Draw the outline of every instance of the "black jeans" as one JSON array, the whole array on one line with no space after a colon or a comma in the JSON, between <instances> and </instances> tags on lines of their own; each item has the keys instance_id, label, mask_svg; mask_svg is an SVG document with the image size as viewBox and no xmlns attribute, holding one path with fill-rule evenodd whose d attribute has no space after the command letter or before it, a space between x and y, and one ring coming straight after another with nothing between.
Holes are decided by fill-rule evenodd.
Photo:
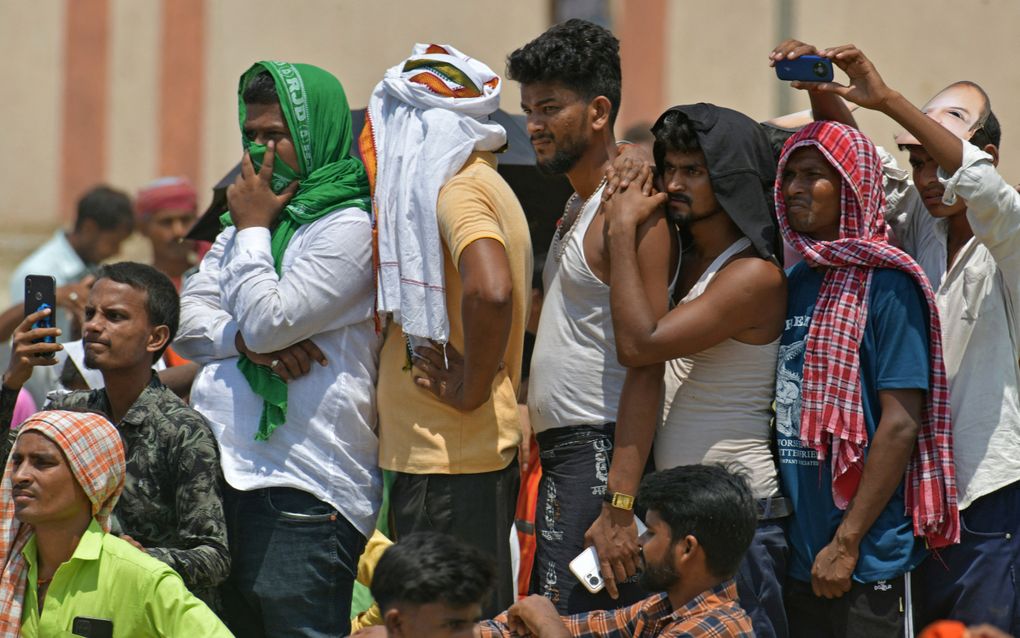
<instances>
[{"instance_id":1,"label":"black jeans","mask_svg":"<svg viewBox=\"0 0 1020 638\"><path fill-rule=\"evenodd\" d=\"M226 485L224 497L232 562L231 574L221 588L227 625L235 635L250 638L319 638L345 636L350 632L350 608L358 561L366 543L365 537L334 508L304 491L288 488L268 488L241 492Z\"/></svg>"},{"instance_id":2,"label":"black jeans","mask_svg":"<svg viewBox=\"0 0 1020 638\"><path fill-rule=\"evenodd\" d=\"M615 602L604 589L597 594L591 594L570 571L568 565L584 548L584 535L602 510L613 449L614 423L597 426L572 426L548 430L537 435L543 475L540 482L535 516L536 528L536 551L530 587L531 592L544 595L552 601L561 615L621 607L641 600L646 594L637 584L636 577L618 585L620 596Z\"/></svg>"},{"instance_id":3,"label":"black jeans","mask_svg":"<svg viewBox=\"0 0 1020 638\"><path fill-rule=\"evenodd\" d=\"M449 534L483 551L496 561L497 577L493 596L483 607L483 617L490 618L505 610L516 601L516 588L513 578L510 547L510 534L515 512L520 480L519 467L515 458L506 468L492 472L473 474L411 474L395 472L395 479L390 492L390 528L395 540L417 531L434 531Z\"/></svg>"},{"instance_id":4,"label":"black jeans","mask_svg":"<svg viewBox=\"0 0 1020 638\"><path fill-rule=\"evenodd\" d=\"M869 583L852 582L850 591L835 599L831 599L815 596L810 583L792 579L788 579L785 595L786 608L791 638L903 638L906 614L910 613L905 595L905 577Z\"/></svg>"}]
</instances>

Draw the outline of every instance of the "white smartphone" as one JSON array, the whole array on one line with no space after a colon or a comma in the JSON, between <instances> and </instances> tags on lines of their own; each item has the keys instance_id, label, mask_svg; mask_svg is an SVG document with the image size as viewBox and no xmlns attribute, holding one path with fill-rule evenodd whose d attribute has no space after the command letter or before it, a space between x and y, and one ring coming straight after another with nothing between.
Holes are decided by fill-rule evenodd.
<instances>
[{"instance_id":1,"label":"white smartphone","mask_svg":"<svg viewBox=\"0 0 1020 638\"><path fill-rule=\"evenodd\" d=\"M605 584L601 574L598 556L594 546L590 546L584 550L569 563L569 569L587 590L594 594L602 590ZM635 518L639 537L643 535L647 527L640 518Z\"/></svg>"},{"instance_id":2,"label":"white smartphone","mask_svg":"<svg viewBox=\"0 0 1020 638\"><path fill-rule=\"evenodd\" d=\"M587 590L593 594L597 593L603 589L605 584L601 574L597 553L594 546L590 546L569 563L569 569Z\"/></svg>"}]
</instances>

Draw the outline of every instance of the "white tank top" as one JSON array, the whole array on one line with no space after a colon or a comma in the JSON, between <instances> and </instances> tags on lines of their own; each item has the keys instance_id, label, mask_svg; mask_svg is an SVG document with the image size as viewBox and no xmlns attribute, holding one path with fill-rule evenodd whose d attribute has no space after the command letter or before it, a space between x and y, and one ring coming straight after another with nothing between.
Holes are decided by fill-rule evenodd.
<instances>
[{"instance_id":1,"label":"white tank top","mask_svg":"<svg viewBox=\"0 0 1020 638\"><path fill-rule=\"evenodd\" d=\"M566 246L557 245L561 240L554 236L543 272L545 296L536 337L529 381L528 404L533 429L538 432L558 427L615 422L626 369L618 361L611 315L609 287L591 271L584 254L583 239L599 208L603 186L587 201L564 239ZM558 261L556 256L562 247L562 256Z\"/></svg>"},{"instance_id":2,"label":"white tank top","mask_svg":"<svg viewBox=\"0 0 1020 638\"><path fill-rule=\"evenodd\" d=\"M705 463L742 468L746 473L755 496L761 498L778 494L777 472L770 447L770 407L773 400L779 338L766 345L745 344L731 338L701 352L667 362L665 376L665 398L663 423L657 430L654 446L655 467L661 470L681 465ZM751 245L750 239L741 238L715 259L680 303L690 302L702 294L716 274L730 258Z\"/></svg>"}]
</instances>

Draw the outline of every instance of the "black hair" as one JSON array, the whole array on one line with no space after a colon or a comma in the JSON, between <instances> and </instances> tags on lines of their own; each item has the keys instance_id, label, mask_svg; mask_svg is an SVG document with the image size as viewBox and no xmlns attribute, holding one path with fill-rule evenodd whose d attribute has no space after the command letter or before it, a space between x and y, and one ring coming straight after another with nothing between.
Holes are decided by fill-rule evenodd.
<instances>
[{"instance_id":1,"label":"black hair","mask_svg":"<svg viewBox=\"0 0 1020 638\"><path fill-rule=\"evenodd\" d=\"M654 130L653 156L658 172L662 175L666 152L677 151L683 153L695 152L701 149L698 137L687 115L680 111L673 110L667 113Z\"/></svg>"},{"instance_id":2,"label":"black hair","mask_svg":"<svg viewBox=\"0 0 1020 638\"><path fill-rule=\"evenodd\" d=\"M277 92L274 77L266 70L262 70L253 77L244 88L242 95L245 104L268 105L279 104L279 97Z\"/></svg>"},{"instance_id":3,"label":"black hair","mask_svg":"<svg viewBox=\"0 0 1020 638\"><path fill-rule=\"evenodd\" d=\"M97 281L105 278L120 284L125 284L146 293L146 308L149 324L153 326L166 325L169 330L169 336L164 347L154 354L153 361L158 361L175 337L179 326L179 295L171 280L165 275L151 266L135 262L120 262L101 266L96 276Z\"/></svg>"},{"instance_id":4,"label":"black hair","mask_svg":"<svg viewBox=\"0 0 1020 638\"><path fill-rule=\"evenodd\" d=\"M576 18L553 26L537 38L511 53L507 59L507 77L523 84L539 82L558 82L590 101L599 96L605 96L611 103L610 126L615 122L620 107L621 93L621 70L619 52L619 41L609 30L590 22Z\"/></svg>"},{"instance_id":5,"label":"black hair","mask_svg":"<svg viewBox=\"0 0 1020 638\"><path fill-rule=\"evenodd\" d=\"M474 603L483 603L491 591L495 578L495 567L493 561L478 549L448 535L432 532L420 532L409 535L386 549L376 566L370 589L383 614L398 603L407 603L418 605L441 602L456 608L461 608Z\"/></svg>"},{"instance_id":6,"label":"black hair","mask_svg":"<svg viewBox=\"0 0 1020 638\"><path fill-rule=\"evenodd\" d=\"M687 465L657 472L645 477L639 489L638 500L640 506L656 512L670 528L672 543L677 543L688 535L694 535L705 552L707 567L718 578L729 578L734 575L753 537L757 523L757 506L746 479L719 466L703 465Z\"/></svg>"},{"instance_id":7,"label":"black hair","mask_svg":"<svg viewBox=\"0 0 1020 638\"><path fill-rule=\"evenodd\" d=\"M990 144L998 148L1001 141L1001 126L993 111L989 110L985 121L974 132L969 140L971 144L981 149Z\"/></svg>"},{"instance_id":8,"label":"black hair","mask_svg":"<svg viewBox=\"0 0 1020 638\"><path fill-rule=\"evenodd\" d=\"M134 217L131 199L126 193L101 184L93 188L80 198L77 205L77 215L74 229L79 232L85 220L92 220L101 231L110 231L125 228L130 231L133 227Z\"/></svg>"}]
</instances>

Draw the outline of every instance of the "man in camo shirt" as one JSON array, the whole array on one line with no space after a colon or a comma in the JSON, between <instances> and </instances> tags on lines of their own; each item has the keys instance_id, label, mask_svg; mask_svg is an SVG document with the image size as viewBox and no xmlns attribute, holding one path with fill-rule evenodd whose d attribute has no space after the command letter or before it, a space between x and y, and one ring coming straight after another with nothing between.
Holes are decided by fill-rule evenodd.
<instances>
[{"instance_id":1,"label":"man in camo shirt","mask_svg":"<svg viewBox=\"0 0 1020 638\"><path fill-rule=\"evenodd\" d=\"M123 438L127 456L126 486L113 514L113 530L140 549L174 567L191 591L217 609L216 586L225 579L231 567L221 493L218 448L204 417L184 403L159 381L151 367L171 342L178 328L179 298L171 281L152 267L126 261L101 268L86 305L83 336L86 367L101 370L106 388L51 394L45 408L102 412L116 425ZM17 393L36 365L53 365L55 359L45 356L62 348L59 344L33 341L58 334L56 329L32 328L38 313L29 316L14 333L12 357L0 393L0 428L8 429ZM16 430L10 430L8 436L0 437L0 458L8 457Z\"/></svg>"}]
</instances>

